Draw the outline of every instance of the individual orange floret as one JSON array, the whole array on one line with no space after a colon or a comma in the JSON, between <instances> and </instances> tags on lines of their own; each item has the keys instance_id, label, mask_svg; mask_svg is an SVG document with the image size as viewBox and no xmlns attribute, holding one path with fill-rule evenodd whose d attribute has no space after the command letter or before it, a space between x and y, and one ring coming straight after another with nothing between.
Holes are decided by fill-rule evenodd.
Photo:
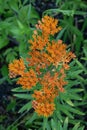
<instances>
[{"instance_id":1,"label":"individual orange floret","mask_svg":"<svg viewBox=\"0 0 87 130\"><path fill-rule=\"evenodd\" d=\"M37 23L36 28L42 30L42 33L44 36L49 35L53 35L61 30L61 27L57 27L58 21L58 20L53 18L49 16L44 16L42 19L42 21L38 21L38 25Z\"/></svg>"},{"instance_id":2,"label":"individual orange floret","mask_svg":"<svg viewBox=\"0 0 87 130\"><path fill-rule=\"evenodd\" d=\"M34 107L36 114L37 112L39 116L41 116L48 117L52 115L55 109L55 107L54 103L47 103L49 102L43 103L38 103L37 101L33 101L32 103L33 109Z\"/></svg>"},{"instance_id":3,"label":"individual orange floret","mask_svg":"<svg viewBox=\"0 0 87 130\"><path fill-rule=\"evenodd\" d=\"M33 69L28 70L30 71L24 73L23 76L18 79L17 84L23 85L21 86L24 88L29 89L36 85L36 84L38 81L38 79Z\"/></svg>"},{"instance_id":4,"label":"individual orange floret","mask_svg":"<svg viewBox=\"0 0 87 130\"><path fill-rule=\"evenodd\" d=\"M22 58L18 59L20 60L14 60L12 64L11 62L9 65L9 74L10 78L15 78L17 76L22 76L24 74L25 68L24 62Z\"/></svg>"}]
</instances>

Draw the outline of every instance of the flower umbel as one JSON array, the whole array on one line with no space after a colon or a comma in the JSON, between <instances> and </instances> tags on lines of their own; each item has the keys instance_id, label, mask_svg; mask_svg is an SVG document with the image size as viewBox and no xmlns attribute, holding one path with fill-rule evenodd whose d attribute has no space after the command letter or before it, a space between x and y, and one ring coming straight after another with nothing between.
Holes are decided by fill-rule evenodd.
<instances>
[{"instance_id":1,"label":"flower umbel","mask_svg":"<svg viewBox=\"0 0 87 130\"><path fill-rule=\"evenodd\" d=\"M38 79L33 69L30 69L30 70L26 72L18 79L17 84L23 85L22 86L23 88L28 89L33 88L31 87L35 86L38 81Z\"/></svg>"},{"instance_id":2,"label":"flower umbel","mask_svg":"<svg viewBox=\"0 0 87 130\"><path fill-rule=\"evenodd\" d=\"M24 62L22 58L18 59L20 60L14 60L12 64L11 62L9 65L9 74L10 78L15 78L17 76L22 76L24 74L25 68Z\"/></svg>"},{"instance_id":3,"label":"flower umbel","mask_svg":"<svg viewBox=\"0 0 87 130\"><path fill-rule=\"evenodd\" d=\"M23 59L15 60L11 63L9 65L9 74L10 78L14 78L17 76L19 76L17 83L18 84L23 85L21 86L25 89L29 89L29 91L32 87L36 86L36 90L34 89L32 89L33 93L32 96L34 99L32 102L32 106L35 110L36 113L38 113L38 115L47 117L52 115L55 109L56 109L54 101L57 96L59 96L59 92L63 92L65 91L64 87L67 83L66 79L65 81L66 75L66 70L70 69L69 68L69 63L75 56L72 52L68 51L67 50L67 45L63 43L62 39L57 41L53 40L53 36L61 30L61 28L62 27L58 26L58 20L53 18L49 16L44 16L41 21L38 21L38 23L36 26L36 30L35 30L31 40L29 40L29 44L31 45L31 51L29 51L29 54L30 58L26 58L26 59L28 63L28 67L26 67L26 66ZM37 84L39 84L39 88L37 88ZM51 39L52 37L52 41Z\"/></svg>"}]
</instances>

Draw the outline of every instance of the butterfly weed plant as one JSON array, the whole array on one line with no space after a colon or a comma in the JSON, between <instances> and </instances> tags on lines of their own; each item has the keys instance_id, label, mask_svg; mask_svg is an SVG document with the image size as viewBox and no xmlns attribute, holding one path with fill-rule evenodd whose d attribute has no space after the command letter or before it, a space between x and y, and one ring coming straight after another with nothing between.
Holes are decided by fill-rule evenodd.
<instances>
[{"instance_id":1,"label":"butterfly weed plant","mask_svg":"<svg viewBox=\"0 0 87 130\"><path fill-rule=\"evenodd\" d=\"M76 105L77 102L81 102L81 97L80 93L84 90L80 88L80 82L78 78L78 74L80 74L83 70L80 69L76 63L76 57L74 53L69 50L67 46L61 39L57 40L55 38L55 34L59 32L62 28L58 25L58 20L46 15L36 24L36 28L33 33L32 37L29 41L29 51L27 57L21 57L20 59L16 59L11 63L9 65L9 74L10 78L16 78L18 86L19 85L23 87L16 88L12 91L16 92L15 96L23 99L27 99L28 102L19 110L19 114L20 113L28 112L29 114L24 118L26 123L24 124L29 128L41 130L55 130L60 130L58 124L61 123L61 125L67 116L69 119L69 124L70 122L73 126L76 122L80 124L81 123L79 119L78 120L78 116L83 116L84 114ZM66 129L65 125L63 130L67 130ZM83 130L83 126L82 129L80 130Z\"/></svg>"}]
</instances>

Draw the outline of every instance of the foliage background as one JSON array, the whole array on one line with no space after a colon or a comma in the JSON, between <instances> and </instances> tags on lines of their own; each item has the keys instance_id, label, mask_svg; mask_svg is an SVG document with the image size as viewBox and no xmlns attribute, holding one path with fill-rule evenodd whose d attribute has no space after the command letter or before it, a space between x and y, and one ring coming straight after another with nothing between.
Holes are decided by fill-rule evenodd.
<instances>
[{"instance_id":1,"label":"foliage background","mask_svg":"<svg viewBox=\"0 0 87 130\"><path fill-rule=\"evenodd\" d=\"M84 90L78 94L82 97L82 98L81 102L76 102L81 111L85 113L85 115L83 116L78 115L79 123L78 120L74 122L74 127L70 124L67 123L71 122L69 120L68 114L66 118L64 115L63 123L59 122L59 120L57 124L52 119L51 122L52 126L52 130L54 129L56 125L58 124L59 130L67 130L72 128L72 130L82 130L87 129L86 125L87 103L86 104L87 96L87 87L86 89L87 83L87 30L86 32L87 26L87 1L79 0L46 0L12 0L4 0L6 1L0 0L0 104L1 102L0 111L0 129L5 130L3 129L12 130L22 129L24 130L28 129L28 127L32 129L32 125L33 125L38 128L38 122L40 126L43 121L43 126L45 126L46 122L41 119L36 120L36 124L32 124L34 117L32 120L32 110L30 111L30 115L27 115L27 113L18 113L19 108L21 108L27 101L23 99L23 100L16 98L17 94L13 96L17 91L12 92L11 89L17 87L14 80L13 81L9 79L8 72L8 64L16 58L18 58L21 56L25 57L27 53L29 45L28 44L28 40L31 39L32 34L34 29L34 25L36 24L38 20L42 18L45 14L50 15L54 17L59 19L59 23L62 27L63 28L61 32L56 36L56 40L61 39L66 43L67 43L69 48L75 53L77 57L76 64L75 72L73 75L73 69L68 76L75 77L76 81L76 82L72 83L74 87L81 87L79 88ZM28 124L24 125L25 120L29 120ZM78 80L80 82L77 86L76 83ZM24 108L23 107L22 112L24 112ZM23 90L18 90L18 92L20 91L21 92ZM23 91L22 98L24 93ZM26 99L28 98L27 96ZM19 120L22 119L21 121Z\"/></svg>"}]
</instances>

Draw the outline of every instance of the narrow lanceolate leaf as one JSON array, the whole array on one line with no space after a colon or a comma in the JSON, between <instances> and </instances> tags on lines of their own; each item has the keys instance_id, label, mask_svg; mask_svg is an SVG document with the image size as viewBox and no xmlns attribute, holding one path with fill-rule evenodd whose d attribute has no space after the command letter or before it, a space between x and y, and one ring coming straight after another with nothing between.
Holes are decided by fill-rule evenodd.
<instances>
[{"instance_id":1,"label":"narrow lanceolate leaf","mask_svg":"<svg viewBox=\"0 0 87 130\"><path fill-rule=\"evenodd\" d=\"M58 34L56 38L56 40L61 39L61 38L66 30L67 27L66 27L62 29Z\"/></svg>"},{"instance_id":2,"label":"narrow lanceolate leaf","mask_svg":"<svg viewBox=\"0 0 87 130\"><path fill-rule=\"evenodd\" d=\"M70 76L73 77L78 75L84 71L82 70L78 70L72 73L73 72L70 73L69 71Z\"/></svg>"},{"instance_id":3,"label":"narrow lanceolate leaf","mask_svg":"<svg viewBox=\"0 0 87 130\"><path fill-rule=\"evenodd\" d=\"M80 126L80 122L78 122L73 128L72 130L78 130L79 126Z\"/></svg>"},{"instance_id":4,"label":"narrow lanceolate leaf","mask_svg":"<svg viewBox=\"0 0 87 130\"><path fill-rule=\"evenodd\" d=\"M63 130L61 123L58 121L58 130Z\"/></svg>"},{"instance_id":5,"label":"narrow lanceolate leaf","mask_svg":"<svg viewBox=\"0 0 87 130\"><path fill-rule=\"evenodd\" d=\"M45 130L47 127L48 119L44 117L43 120L43 130Z\"/></svg>"},{"instance_id":6,"label":"narrow lanceolate leaf","mask_svg":"<svg viewBox=\"0 0 87 130\"><path fill-rule=\"evenodd\" d=\"M29 119L26 123L26 125L28 125L32 123L36 118L37 120L37 114L34 112L32 116L31 115L31 119L30 117Z\"/></svg>"},{"instance_id":7,"label":"narrow lanceolate leaf","mask_svg":"<svg viewBox=\"0 0 87 130\"><path fill-rule=\"evenodd\" d=\"M13 89L10 91L15 92L28 92L28 90L26 89L20 88L22 87L18 87Z\"/></svg>"},{"instance_id":8,"label":"narrow lanceolate leaf","mask_svg":"<svg viewBox=\"0 0 87 130\"><path fill-rule=\"evenodd\" d=\"M69 106L74 106L73 102L72 101L68 99L67 101L66 99L67 104L71 105Z\"/></svg>"},{"instance_id":9,"label":"narrow lanceolate leaf","mask_svg":"<svg viewBox=\"0 0 87 130\"><path fill-rule=\"evenodd\" d=\"M32 98L31 94L14 94L14 96L20 98L25 99L29 99L27 100L31 99L32 99Z\"/></svg>"},{"instance_id":10,"label":"narrow lanceolate leaf","mask_svg":"<svg viewBox=\"0 0 87 130\"><path fill-rule=\"evenodd\" d=\"M51 124L52 130L57 130L58 128L58 123L53 119L51 119Z\"/></svg>"},{"instance_id":11,"label":"narrow lanceolate leaf","mask_svg":"<svg viewBox=\"0 0 87 130\"><path fill-rule=\"evenodd\" d=\"M42 127L38 130L43 130L41 129L46 130L51 130L50 120L49 122L47 117L46 119L45 116L43 120Z\"/></svg>"},{"instance_id":12,"label":"narrow lanceolate leaf","mask_svg":"<svg viewBox=\"0 0 87 130\"><path fill-rule=\"evenodd\" d=\"M69 93L68 95L70 99L77 100L82 100L82 99L79 95L74 93L74 96L73 93Z\"/></svg>"},{"instance_id":13,"label":"narrow lanceolate leaf","mask_svg":"<svg viewBox=\"0 0 87 130\"><path fill-rule=\"evenodd\" d=\"M51 14L52 16L52 13L62 13L63 15L72 16L75 14L80 15L86 15L86 12L79 11L71 10L67 10L55 9L49 9L45 11L44 14L46 13L47 14Z\"/></svg>"},{"instance_id":14,"label":"narrow lanceolate leaf","mask_svg":"<svg viewBox=\"0 0 87 130\"><path fill-rule=\"evenodd\" d=\"M64 107L64 108L71 112L75 113L79 115L84 115L84 113L79 110L76 109L66 105L62 107Z\"/></svg>"},{"instance_id":15,"label":"narrow lanceolate leaf","mask_svg":"<svg viewBox=\"0 0 87 130\"><path fill-rule=\"evenodd\" d=\"M60 111L65 114L70 118L74 119L73 115L68 111L70 110L66 110L68 109L64 107L66 106L59 104L58 105L58 110L56 111Z\"/></svg>"},{"instance_id":16,"label":"narrow lanceolate leaf","mask_svg":"<svg viewBox=\"0 0 87 130\"><path fill-rule=\"evenodd\" d=\"M20 29L23 29L24 27L22 23L18 20L17 19L17 23Z\"/></svg>"},{"instance_id":17,"label":"narrow lanceolate leaf","mask_svg":"<svg viewBox=\"0 0 87 130\"><path fill-rule=\"evenodd\" d=\"M78 89L80 88L76 89L72 89L68 91L75 92L81 92L85 90L83 89Z\"/></svg>"},{"instance_id":18,"label":"narrow lanceolate leaf","mask_svg":"<svg viewBox=\"0 0 87 130\"><path fill-rule=\"evenodd\" d=\"M64 122L63 130L68 130L68 118L67 116Z\"/></svg>"},{"instance_id":19,"label":"narrow lanceolate leaf","mask_svg":"<svg viewBox=\"0 0 87 130\"><path fill-rule=\"evenodd\" d=\"M32 107L32 102L29 102L23 106L19 111L18 113L21 113L25 111L29 111Z\"/></svg>"},{"instance_id":20,"label":"narrow lanceolate leaf","mask_svg":"<svg viewBox=\"0 0 87 130\"><path fill-rule=\"evenodd\" d=\"M61 114L61 112L56 110L56 115L59 120L63 123L63 119L61 118L63 118Z\"/></svg>"},{"instance_id":21,"label":"narrow lanceolate leaf","mask_svg":"<svg viewBox=\"0 0 87 130\"><path fill-rule=\"evenodd\" d=\"M80 127L82 126L80 126L78 130L84 130L85 126Z\"/></svg>"},{"instance_id":22,"label":"narrow lanceolate leaf","mask_svg":"<svg viewBox=\"0 0 87 130\"><path fill-rule=\"evenodd\" d=\"M51 127L48 121L47 126L47 130L51 130Z\"/></svg>"}]
</instances>

